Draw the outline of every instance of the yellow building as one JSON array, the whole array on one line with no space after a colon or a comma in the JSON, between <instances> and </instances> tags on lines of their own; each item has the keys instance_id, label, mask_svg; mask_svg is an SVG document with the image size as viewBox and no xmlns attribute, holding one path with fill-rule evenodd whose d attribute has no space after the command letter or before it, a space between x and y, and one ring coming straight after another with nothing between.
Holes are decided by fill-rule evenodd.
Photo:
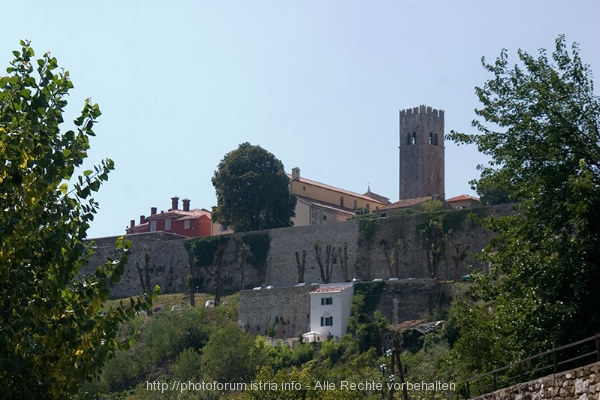
<instances>
[{"instance_id":1,"label":"yellow building","mask_svg":"<svg viewBox=\"0 0 600 400\"><path fill-rule=\"evenodd\" d=\"M299 167L292 168L292 174L288 174L291 192L297 198L296 215L293 219L294 226L302 226L344 221L354 216L356 210L363 209L371 211L376 210L389 204L389 199L374 193L369 190L364 194L359 194L301 177Z\"/></svg>"}]
</instances>

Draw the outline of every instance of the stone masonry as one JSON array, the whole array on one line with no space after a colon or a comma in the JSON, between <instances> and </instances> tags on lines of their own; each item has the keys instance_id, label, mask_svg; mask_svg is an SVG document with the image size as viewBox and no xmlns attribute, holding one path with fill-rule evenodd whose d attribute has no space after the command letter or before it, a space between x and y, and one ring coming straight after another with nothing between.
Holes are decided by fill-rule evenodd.
<instances>
[{"instance_id":1,"label":"stone masonry","mask_svg":"<svg viewBox=\"0 0 600 400\"><path fill-rule=\"evenodd\" d=\"M346 280L357 278L364 281L393 278L403 279L436 278L440 280L457 280L471 268L481 269L486 267L470 255L480 252L493 235L483 227L469 219L469 210L448 211L446 219L451 222L437 245L440 255L433 259L426 251L431 248L431 243L427 244L423 229L429 223L425 214L403 215L376 220L376 228L370 238L364 239L360 221L354 220L332 224L274 229L263 231L270 236L270 247L265 268L258 269L248 265L240 267L235 245L245 233L232 234L228 243L221 273L224 292L228 293L260 286L292 286L298 283L298 271L295 253L306 254L305 272L302 281L307 284L324 283L316 257L315 246L320 247L324 253L327 246L336 247L336 253L331 256L332 272L330 282L343 282L342 256L347 266ZM189 257L184 247L185 238L163 232L125 236L132 242L131 252L121 281L113 287L111 294L114 298L141 294L142 288L139 271L145 264L150 274L150 284L161 286L162 293L188 293ZM117 237L93 239L94 254L90 257L88 266L80 272L91 275L96 267L116 255L115 246ZM214 279L201 269L199 291L214 292ZM481 210L477 213L507 213L508 207L504 206ZM244 268L244 286L241 285L241 268ZM340 252L345 247L346 253Z\"/></svg>"},{"instance_id":2,"label":"stone masonry","mask_svg":"<svg viewBox=\"0 0 600 400\"><path fill-rule=\"evenodd\" d=\"M594 363L586 366L551 375L535 380L529 382L523 383L488 394L473 398L477 400L501 400L505 399L524 400L534 399L537 400L596 400L600 399L600 363Z\"/></svg>"}]
</instances>

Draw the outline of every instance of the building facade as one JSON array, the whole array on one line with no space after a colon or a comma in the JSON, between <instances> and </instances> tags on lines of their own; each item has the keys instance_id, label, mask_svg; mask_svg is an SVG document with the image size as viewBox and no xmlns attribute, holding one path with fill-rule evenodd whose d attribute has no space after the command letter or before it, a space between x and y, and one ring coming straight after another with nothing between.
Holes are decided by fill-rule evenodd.
<instances>
[{"instance_id":1,"label":"building facade","mask_svg":"<svg viewBox=\"0 0 600 400\"><path fill-rule=\"evenodd\" d=\"M331 337L338 341L347 331L348 323L351 313L352 299L354 292L353 284L336 283L338 284L322 284L317 288L310 292L310 331L302 335L305 341L324 341Z\"/></svg>"},{"instance_id":2,"label":"building facade","mask_svg":"<svg viewBox=\"0 0 600 400\"><path fill-rule=\"evenodd\" d=\"M402 200L435 196L444 199L445 195L444 180L444 111L422 105L411 109L401 110L399 114L399 192L399 199Z\"/></svg>"},{"instance_id":3,"label":"building facade","mask_svg":"<svg viewBox=\"0 0 600 400\"><path fill-rule=\"evenodd\" d=\"M132 234L154 232L166 232L188 237L199 237L212 235L213 227L211 212L205 209L190 209L190 199L182 199L183 207L179 209L179 197L173 197L171 207L168 211L158 213L156 207L151 207L151 211L149 216L140 215L139 224L136 225L135 220L130 220L130 225L126 230L127 235Z\"/></svg>"},{"instance_id":4,"label":"building facade","mask_svg":"<svg viewBox=\"0 0 600 400\"><path fill-rule=\"evenodd\" d=\"M317 225L327 223L344 221L354 216L357 209L376 210L389 204L389 199L383 196L374 193L369 190L364 194L356 193L301 177L299 168L295 167L289 175L291 193L297 197L296 214L292 220L295 226Z\"/></svg>"}]
</instances>

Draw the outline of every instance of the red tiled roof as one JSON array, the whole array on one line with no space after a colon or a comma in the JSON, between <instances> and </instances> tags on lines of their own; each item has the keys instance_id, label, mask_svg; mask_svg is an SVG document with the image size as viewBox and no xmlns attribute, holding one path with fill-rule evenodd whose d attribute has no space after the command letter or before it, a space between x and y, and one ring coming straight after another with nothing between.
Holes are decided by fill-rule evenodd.
<instances>
[{"instance_id":1,"label":"red tiled roof","mask_svg":"<svg viewBox=\"0 0 600 400\"><path fill-rule=\"evenodd\" d=\"M457 196L446 200L446 202L463 201L467 200L480 201L480 199L476 197L471 196L464 194Z\"/></svg>"}]
</instances>

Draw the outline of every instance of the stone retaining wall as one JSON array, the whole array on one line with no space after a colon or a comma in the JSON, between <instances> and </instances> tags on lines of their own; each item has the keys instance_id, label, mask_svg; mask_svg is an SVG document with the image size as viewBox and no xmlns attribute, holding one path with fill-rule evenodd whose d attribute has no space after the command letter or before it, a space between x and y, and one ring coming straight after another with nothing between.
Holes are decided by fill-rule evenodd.
<instances>
[{"instance_id":1,"label":"stone retaining wall","mask_svg":"<svg viewBox=\"0 0 600 400\"><path fill-rule=\"evenodd\" d=\"M532 381L515 385L511 387L499 390L495 392L473 398L477 400L502 400L506 399L523 400L529 399L544 400L600 400L600 362L593 364L548 376Z\"/></svg>"}]
</instances>

